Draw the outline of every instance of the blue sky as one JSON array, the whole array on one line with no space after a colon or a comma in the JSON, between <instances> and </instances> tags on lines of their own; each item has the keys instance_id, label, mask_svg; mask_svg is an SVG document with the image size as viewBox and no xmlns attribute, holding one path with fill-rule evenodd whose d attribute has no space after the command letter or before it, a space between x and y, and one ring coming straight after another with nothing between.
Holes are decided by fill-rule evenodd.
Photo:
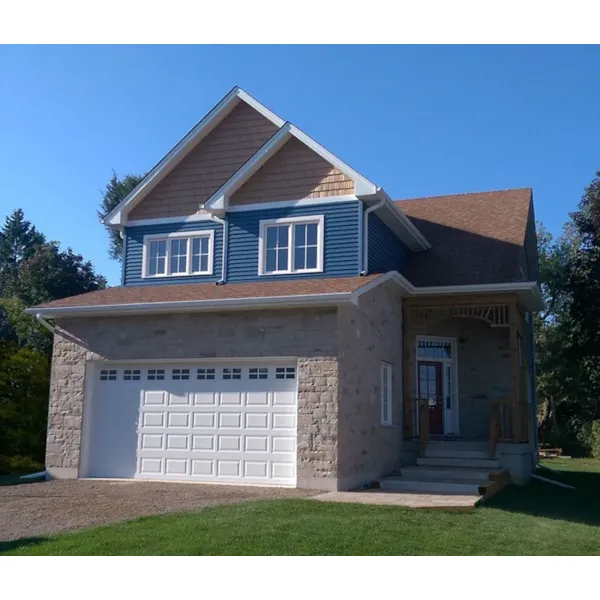
<instances>
[{"instance_id":1,"label":"blue sky","mask_svg":"<svg viewBox=\"0 0 600 600\"><path fill-rule=\"evenodd\" d=\"M85 255L114 286L120 282L120 265L107 257L107 235L95 216L102 190L114 170L119 174L147 172L227 91L238 84L282 117L295 124L397 198L533 186L537 218L556 234L600 166L600 80L597 76L600 48L592 46L473 47L385 46L270 47L266 46L50 46L46 47L0 46L0 165L0 220L18 206L46 236Z\"/></svg>"}]
</instances>

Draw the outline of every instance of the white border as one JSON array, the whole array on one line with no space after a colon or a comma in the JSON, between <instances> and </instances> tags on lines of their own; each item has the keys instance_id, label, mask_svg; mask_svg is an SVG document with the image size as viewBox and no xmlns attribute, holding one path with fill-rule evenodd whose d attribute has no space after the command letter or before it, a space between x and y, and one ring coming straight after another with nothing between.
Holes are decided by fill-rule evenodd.
<instances>
[{"instance_id":1,"label":"white border","mask_svg":"<svg viewBox=\"0 0 600 600\"><path fill-rule=\"evenodd\" d=\"M261 220L259 228L258 276L273 276L294 274L317 273L322 273L324 265L324 215L315 215L313 216L289 217ZM293 225L299 223L313 224L316 223L318 227L317 236L317 268L298 270L293 269L293 263L295 228ZM266 255L265 251L266 237L266 228L274 225L289 225L288 269L284 271L267 272L265 262Z\"/></svg>"},{"instance_id":2,"label":"white border","mask_svg":"<svg viewBox=\"0 0 600 600\"><path fill-rule=\"evenodd\" d=\"M144 236L143 240L142 263L142 279L156 279L199 276L209 276L213 275L214 260L214 229L206 230L184 232L178 232L163 234L149 234ZM174 238L188 238L187 258L186 269L186 273L169 273L170 245L167 241ZM191 251L189 239L203 237L208 238L208 271L191 272ZM162 274L150 275L148 272L149 267L148 256L148 252L150 241L167 240L165 261L166 273Z\"/></svg>"},{"instance_id":3,"label":"white border","mask_svg":"<svg viewBox=\"0 0 600 600\"><path fill-rule=\"evenodd\" d=\"M458 377L458 366L457 339L453 337L449 337L429 335L417 335L415 339L415 374L416 394L418 398L419 375L418 368L419 361L430 362L438 362L444 365L451 364L452 368L452 377L453 381L452 390L452 395L453 407L450 412L455 425L456 432L451 434L447 432L447 420L446 415L447 411L444 398L444 414L443 426L444 430L444 435L460 436L459 394ZM424 358L420 359L418 355L418 341L432 341L449 342L451 345L452 358ZM442 382L443 390L446 391L445 374L442 370ZM419 420L417 415L417 431L418 433Z\"/></svg>"}]
</instances>

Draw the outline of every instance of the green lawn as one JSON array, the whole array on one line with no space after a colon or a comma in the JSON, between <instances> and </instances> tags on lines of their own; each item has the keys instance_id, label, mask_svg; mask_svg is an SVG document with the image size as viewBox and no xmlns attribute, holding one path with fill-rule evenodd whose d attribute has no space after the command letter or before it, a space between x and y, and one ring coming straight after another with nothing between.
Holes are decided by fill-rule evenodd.
<instances>
[{"instance_id":1,"label":"green lawn","mask_svg":"<svg viewBox=\"0 0 600 600\"><path fill-rule=\"evenodd\" d=\"M600 461L556 460L545 464L561 471L556 475L544 470L543 474L577 486L577 491L563 489L540 482L533 482L524 488L511 486L477 509L469 512L431 511L380 506L323 503L307 500L266 501L212 508L190 513L148 518L49 538L0 543L0 553L35 555L131 555L281 555L309 554L342 555L443 555L596 554L600 553Z\"/></svg>"}]
</instances>

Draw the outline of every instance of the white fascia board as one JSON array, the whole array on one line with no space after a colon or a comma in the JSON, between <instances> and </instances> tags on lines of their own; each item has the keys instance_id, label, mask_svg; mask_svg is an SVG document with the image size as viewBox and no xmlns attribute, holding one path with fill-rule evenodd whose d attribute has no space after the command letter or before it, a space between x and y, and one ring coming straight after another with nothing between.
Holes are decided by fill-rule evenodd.
<instances>
[{"instance_id":1,"label":"white fascia board","mask_svg":"<svg viewBox=\"0 0 600 600\"><path fill-rule=\"evenodd\" d=\"M374 198L376 200L385 199L385 204L374 212L381 214L380 217L388 213L391 220L396 223L396 227L390 227L407 247L411 250L417 252L431 248L431 244L406 215L391 199L383 188L378 188L377 193ZM391 224L388 219L388 226ZM387 220L383 218L384 222Z\"/></svg>"},{"instance_id":2,"label":"white fascia board","mask_svg":"<svg viewBox=\"0 0 600 600\"><path fill-rule=\"evenodd\" d=\"M237 105L240 101L244 101L278 127L283 125L284 121L240 88L235 87L191 130L184 137L146 176L130 194L112 211L105 218L103 222L108 225L115 226L126 224L126 213L134 207L172 171L198 143L216 127Z\"/></svg>"},{"instance_id":3,"label":"white fascia board","mask_svg":"<svg viewBox=\"0 0 600 600\"><path fill-rule=\"evenodd\" d=\"M414 297L440 295L466 295L480 293L517 293L528 309L536 311L543 309L544 305L539 286L537 282L533 281L491 284L480 284L449 286L439 286L419 287L415 286L401 274L396 271L391 271L371 281L352 293L352 302L356 304L359 297L365 293L389 280L393 281L399 285L404 295Z\"/></svg>"},{"instance_id":4,"label":"white fascia board","mask_svg":"<svg viewBox=\"0 0 600 600\"><path fill-rule=\"evenodd\" d=\"M290 128L290 133L299 140L348 177L354 181L355 187L355 194L360 197L375 194L378 188L371 182L337 157L309 136L293 125Z\"/></svg>"},{"instance_id":5,"label":"white fascia board","mask_svg":"<svg viewBox=\"0 0 600 600\"><path fill-rule=\"evenodd\" d=\"M101 306L84 306L37 308L31 308L24 310L28 314L47 318L105 316L122 316L149 313L202 312L228 310L279 309L313 306L334 306L350 300L352 295L349 291L344 293L297 295L291 296L256 297L229 299L162 302L105 305Z\"/></svg>"}]
</instances>

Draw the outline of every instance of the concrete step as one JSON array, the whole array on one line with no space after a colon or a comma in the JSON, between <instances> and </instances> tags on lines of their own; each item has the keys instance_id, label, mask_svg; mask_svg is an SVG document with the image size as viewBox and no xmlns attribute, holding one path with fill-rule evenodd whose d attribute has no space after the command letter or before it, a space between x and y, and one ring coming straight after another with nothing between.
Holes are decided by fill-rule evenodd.
<instances>
[{"instance_id":1,"label":"concrete step","mask_svg":"<svg viewBox=\"0 0 600 600\"><path fill-rule=\"evenodd\" d=\"M417 479L431 481L464 481L478 483L488 483L491 479L492 475L501 473L501 471L492 471L484 469L448 467L414 466L408 466L401 469L401 476Z\"/></svg>"},{"instance_id":2,"label":"concrete step","mask_svg":"<svg viewBox=\"0 0 600 600\"><path fill-rule=\"evenodd\" d=\"M428 445L425 451L425 456L433 458L451 458L484 459L489 459L490 457L489 450L460 449L444 446L434 446Z\"/></svg>"},{"instance_id":3,"label":"concrete step","mask_svg":"<svg viewBox=\"0 0 600 600\"><path fill-rule=\"evenodd\" d=\"M397 491L417 493L444 494L452 495L456 494L465 495L479 495L485 491L479 484L471 482L424 481L401 476L384 478L380 483L380 489L387 491Z\"/></svg>"},{"instance_id":4,"label":"concrete step","mask_svg":"<svg viewBox=\"0 0 600 600\"><path fill-rule=\"evenodd\" d=\"M428 442L428 447L443 448L452 448L458 450L479 450L483 451L488 450L490 445L489 441L471 440L464 440L460 439L454 440L442 440L430 439Z\"/></svg>"},{"instance_id":5,"label":"concrete step","mask_svg":"<svg viewBox=\"0 0 600 600\"><path fill-rule=\"evenodd\" d=\"M492 470L501 469L501 464L499 460L497 460L486 458L468 458L446 457L426 457L421 457L417 458L417 466L444 467L469 468Z\"/></svg>"}]
</instances>

